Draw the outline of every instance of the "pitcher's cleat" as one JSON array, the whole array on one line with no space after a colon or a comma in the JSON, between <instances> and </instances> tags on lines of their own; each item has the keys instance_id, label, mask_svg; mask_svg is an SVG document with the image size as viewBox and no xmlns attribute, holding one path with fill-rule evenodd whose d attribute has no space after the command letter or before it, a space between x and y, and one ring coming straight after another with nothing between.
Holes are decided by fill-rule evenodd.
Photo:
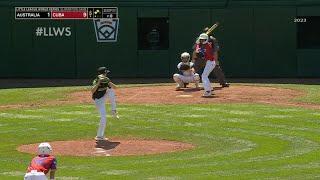
<instances>
[{"instance_id":1,"label":"pitcher's cleat","mask_svg":"<svg viewBox=\"0 0 320 180\"><path fill-rule=\"evenodd\" d=\"M94 139L97 141L108 141L108 138L96 136Z\"/></svg>"}]
</instances>

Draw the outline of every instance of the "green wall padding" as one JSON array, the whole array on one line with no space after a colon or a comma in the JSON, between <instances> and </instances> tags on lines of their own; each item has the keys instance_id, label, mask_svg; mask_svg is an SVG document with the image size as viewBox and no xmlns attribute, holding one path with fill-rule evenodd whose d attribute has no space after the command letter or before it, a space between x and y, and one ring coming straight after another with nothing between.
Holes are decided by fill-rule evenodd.
<instances>
[{"instance_id":1,"label":"green wall padding","mask_svg":"<svg viewBox=\"0 0 320 180\"><path fill-rule=\"evenodd\" d=\"M139 77L169 77L169 59L168 54L170 53L166 50L140 50L138 55L139 59L139 66L138 70L139 74Z\"/></svg>"},{"instance_id":2,"label":"green wall padding","mask_svg":"<svg viewBox=\"0 0 320 180\"><path fill-rule=\"evenodd\" d=\"M314 50L299 50L297 51L298 67L298 76L301 77L320 77L320 58L319 60L320 54L320 50L318 49Z\"/></svg>"},{"instance_id":3,"label":"green wall padding","mask_svg":"<svg viewBox=\"0 0 320 180\"><path fill-rule=\"evenodd\" d=\"M168 17L168 9L166 8L139 8L138 11L138 15L139 19L141 17L153 18Z\"/></svg>"},{"instance_id":4,"label":"green wall padding","mask_svg":"<svg viewBox=\"0 0 320 180\"><path fill-rule=\"evenodd\" d=\"M84 22L77 21L77 70L77 77L82 78L87 77L91 77L95 75L95 69L100 66L107 66L111 71L110 75L114 77L136 77L137 73L138 64L137 57L137 19L136 15L137 13L136 8L126 8L122 7L124 8L119 8L119 16L120 20L119 24L118 41L116 42L102 43L98 43L96 39L93 21L82 21Z\"/></svg>"},{"instance_id":5,"label":"green wall padding","mask_svg":"<svg viewBox=\"0 0 320 180\"><path fill-rule=\"evenodd\" d=\"M95 74L95 69L99 66L107 66L111 71L111 77L171 77L176 71L176 66L180 59L180 54L185 51L192 53L192 47L196 38L204 27L219 21L220 25L214 32L214 36L219 40L221 48L220 59L223 69L227 77L320 77L319 64L319 50L297 49L297 26L292 20L297 16L320 16L320 2L315 0L243 0L185 1L181 0L131 1L121 0L107 1L99 0L92 2L83 0L53 3L48 0L20 0L16 1L0 1L0 18L1 30L0 37L1 41L0 50L1 58L0 77L58 78L92 78ZM87 7L91 6L118 7L120 20L118 37L118 41L114 43L97 43L95 35L93 20L63 20L59 21L49 20L14 20L14 6L80 6ZM138 32L137 21L139 17L169 17L169 50L138 50ZM72 37L35 37L35 29L40 26L49 27L72 27Z\"/></svg>"},{"instance_id":6,"label":"green wall padding","mask_svg":"<svg viewBox=\"0 0 320 180\"><path fill-rule=\"evenodd\" d=\"M14 67L12 66L11 65L12 57L11 59L10 51L11 41L10 43L11 37L11 16L10 9L9 7L1 6L0 7L0 18L1 30L0 37L1 41L0 46L0 55L1 53L0 61L0 77L9 77L14 75L14 73L12 73Z\"/></svg>"},{"instance_id":7,"label":"green wall padding","mask_svg":"<svg viewBox=\"0 0 320 180\"><path fill-rule=\"evenodd\" d=\"M295 8L279 8L274 7L270 8L254 8L254 51L254 76L259 77L295 77L297 72L296 47L296 25L293 21L293 19L296 15L296 11Z\"/></svg>"},{"instance_id":8,"label":"green wall padding","mask_svg":"<svg viewBox=\"0 0 320 180\"><path fill-rule=\"evenodd\" d=\"M319 6L317 7L297 7L297 16L320 16L320 8Z\"/></svg>"},{"instance_id":9,"label":"green wall padding","mask_svg":"<svg viewBox=\"0 0 320 180\"><path fill-rule=\"evenodd\" d=\"M254 46L253 41L253 10L250 8L233 8L225 10L223 17L224 17L224 21L222 21L221 25L218 29L217 33L221 33L223 37L219 37L219 34L216 35L219 40L221 45L220 58L223 69L227 77L247 77L252 76L254 72L253 65L253 50Z\"/></svg>"},{"instance_id":10,"label":"green wall padding","mask_svg":"<svg viewBox=\"0 0 320 180\"><path fill-rule=\"evenodd\" d=\"M12 47L11 51L12 61L10 62L12 66L18 66L14 70L15 76L22 77L56 78L75 78L75 58L74 54L75 36L73 33L70 37L61 36L63 37L43 37L45 36L38 37L34 34L37 27L47 27L45 28L54 27L71 27L73 32L74 26L73 20L58 21L44 20L38 21L24 20L22 21L14 20L12 27Z\"/></svg>"},{"instance_id":11,"label":"green wall padding","mask_svg":"<svg viewBox=\"0 0 320 180\"><path fill-rule=\"evenodd\" d=\"M177 71L177 65L180 61L180 54L185 51L190 53L192 56L192 47L194 44L196 39L200 34L203 28L210 25L210 10L206 9L170 9L170 49L170 73L171 75Z\"/></svg>"},{"instance_id":12,"label":"green wall padding","mask_svg":"<svg viewBox=\"0 0 320 180\"><path fill-rule=\"evenodd\" d=\"M250 7L268 6L295 6L299 0L229 0L228 5L228 6L239 7L247 7L252 6ZM315 1L317 0L313 0Z\"/></svg>"}]
</instances>

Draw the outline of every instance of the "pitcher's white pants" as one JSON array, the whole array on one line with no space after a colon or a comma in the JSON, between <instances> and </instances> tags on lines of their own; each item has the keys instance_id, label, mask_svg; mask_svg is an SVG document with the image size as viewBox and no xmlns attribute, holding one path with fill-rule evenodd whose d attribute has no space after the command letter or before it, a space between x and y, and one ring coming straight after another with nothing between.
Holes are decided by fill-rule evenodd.
<instances>
[{"instance_id":1,"label":"pitcher's white pants","mask_svg":"<svg viewBox=\"0 0 320 180\"><path fill-rule=\"evenodd\" d=\"M33 171L26 173L24 177L24 180L47 180L47 178L45 174L42 172Z\"/></svg>"},{"instance_id":2,"label":"pitcher's white pants","mask_svg":"<svg viewBox=\"0 0 320 180\"><path fill-rule=\"evenodd\" d=\"M207 60L206 65L201 76L205 92L206 91L211 91L212 87L211 89L211 84L209 79L208 77L215 67L215 61L213 61Z\"/></svg>"},{"instance_id":3,"label":"pitcher's white pants","mask_svg":"<svg viewBox=\"0 0 320 180\"><path fill-rule=\"evenodd\" d=\"M115 94L113 89L107 89L106 93L103 97L94 100L96 106L99 111L100 115L100 122L99 127L97 133L97 137L104 137L106 124L107 123L106 116L106 106L105 108L106 97L110 97L109 98L111 105L111 110L116 110L116 99Z\"/></svg>"}]
</instances>

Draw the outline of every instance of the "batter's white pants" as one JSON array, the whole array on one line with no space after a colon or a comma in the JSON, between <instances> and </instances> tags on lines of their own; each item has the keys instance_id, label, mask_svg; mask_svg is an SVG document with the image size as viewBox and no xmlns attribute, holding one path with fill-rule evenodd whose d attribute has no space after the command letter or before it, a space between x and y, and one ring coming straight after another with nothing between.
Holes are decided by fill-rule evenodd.
<instances>
[{"instance_id":1,"label":"batter's white pants","mask_svg":"<svg viewBox=\"0 0 320 180\"><path fill-rule=\"evenodd\" d=\"M211 91L212 87L211 89L211 84L209 79L208 77L215 67L215 61L213 61L207 60L206 65L201 76L205 92L206 91Z\"/></svg>"},{"instance_id":2,"label":"batter's white pants","mask_svg":"<svg viewBox=\"0 0 320 180\"><path fill-rule=\"evenodd\" d=\"M47 178L45 174L42 172L33 171L26 173L24 177L24 180L47 180Z\"/></svg>"},{"instance_id":3,"label":"batter's white pants","mask_svg":"<svg viewBox=\"0 0 320 180\"><path fill-rule=\"evenodd\" d=\"M111 105L111 110L116 110L116 99L115 94L113 89L107 89L106 94L102 97L98 99L95 99L95 104L99 112L100 116L100 122L99 127L97 133L97 137L104 137L107 120L106 117L106 109L105 104L107 96L108 97L110 101Z\"/></svg>"},{"instance_id":4,"label":"batter's white pants","mask_svg":"<svg viewBox=\"0 0 320 180\"><path fill-rule=\"evenodd\" d=\"M200 81L200 77L199 74L195 73L196 74L193 74L189 76L187 76L179 74L174 74L173 77L174 81L180 86L178 87L183 87L184 83L196 83L196 85L197 87Z\"/></svg>"}]
</instances>

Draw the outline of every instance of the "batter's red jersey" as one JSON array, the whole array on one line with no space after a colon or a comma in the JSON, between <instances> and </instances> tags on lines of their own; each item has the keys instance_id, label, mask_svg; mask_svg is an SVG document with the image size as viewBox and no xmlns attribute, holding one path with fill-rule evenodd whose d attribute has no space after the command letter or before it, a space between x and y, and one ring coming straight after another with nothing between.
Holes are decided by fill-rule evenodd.
<instances>
[{"instance_id":1,"label":"batter's red jersey","mask_svg":"<svg viewBox=\"0 0 320 180\"><path fill-rule=\"evenodd\" d=\"M196 43L196 51L201 52L205 53L204 54L205 61L206 60L214 61L215 59L214 57L213 46L211 42L209 42L207 43L202 45L198 43L197 45Z\"/></svg>"},{"instance_id":2,"label":"batter's red jersey","mask_svg":"<svg viewBox=\"0 0 320 180\"><path fill-rule=\"evenodd\" d=\"M28 168L27 172L31 172L32 170L36 170L38 172L44 172L42 173L47 174L51 168L51 170L55 170L57 165L57 162L55 157L50 155L40 155L34 158L33 158Z\"/></svg>"}]
</instances>

